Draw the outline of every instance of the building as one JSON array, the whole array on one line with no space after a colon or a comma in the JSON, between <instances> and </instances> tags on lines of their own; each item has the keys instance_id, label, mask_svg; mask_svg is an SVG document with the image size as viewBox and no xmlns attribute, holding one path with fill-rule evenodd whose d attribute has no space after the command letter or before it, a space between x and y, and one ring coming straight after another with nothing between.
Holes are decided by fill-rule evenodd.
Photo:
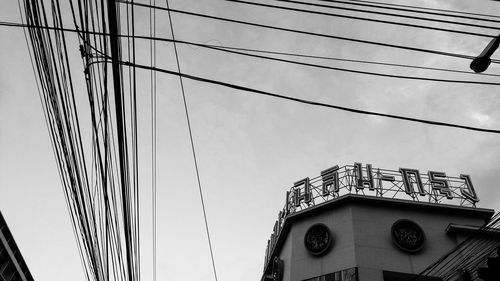
<instances>
[{"instance_id":1,"label":"building","mask_svg":"<svg viewBox=\"0 0 500 281\"><path fill-rule=\"evenodd\" d=\"M11 233L3 216L0 211L0 281L30 281L34 280L29 270Z\"/></svg>"},{"instance_id":2,"label":"building","mask_svg":"<svg viewBox=\"0 0 500 281\"><path fill-rule=\"evenodd\" d=\"M485 260L492 255L493 250L498 250L500 239L498 229L485 230L483 226L493 217L495 211L476 207L478 199L469 176L449 177L445 173L429 171L425 176L415 169L400 169L396 171L372 168L369 164L364 167L359 162L351 166L340 167L336 166L321 172L321 176L297 181L286 195L285 205L279 214L266 250L264 270L261 280L290 281L371 281L438 280L479 280L476 273L478 267L486 264ZM465 261L470 262L470 267L464 267ZM470 238L471 233L475 234L475 240Z\"/></svg>"}]
</instances>

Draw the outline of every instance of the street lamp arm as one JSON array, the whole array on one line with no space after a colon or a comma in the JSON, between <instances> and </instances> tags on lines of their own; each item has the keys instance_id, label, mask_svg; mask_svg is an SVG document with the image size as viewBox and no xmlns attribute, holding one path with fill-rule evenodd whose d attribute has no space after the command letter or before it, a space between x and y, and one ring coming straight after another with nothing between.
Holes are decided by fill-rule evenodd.
<instances>
[{"instance_id":1,"label":"street lamp arm","mask_svg":"<svg viewBox=\"0 0 500 281\"><path fill-rule=\"evenodd\" d=\"M498 36L490 41L490 42L478 57L474 58L470 65L470 67L474 72L479 73L484 72L489 66L491 62L491 57L498 47L499 47L500 43L500 35L498 35Z\"/></svg>"}]
</instances>

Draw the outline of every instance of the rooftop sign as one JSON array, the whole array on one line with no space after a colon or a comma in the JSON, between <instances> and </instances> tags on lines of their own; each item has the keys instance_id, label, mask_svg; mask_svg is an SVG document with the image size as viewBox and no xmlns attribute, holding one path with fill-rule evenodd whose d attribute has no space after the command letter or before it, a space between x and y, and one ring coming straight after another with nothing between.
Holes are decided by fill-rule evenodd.
<instances>
[{"instance_id":1,"label":"rooftop sign","mask_svg":"<svg viewBox=\"0 0 500 281\"><path fill-rule=\"evenodd\" d=\"M419 170L415 169L401 168L397 171L377 168L373 168L371 164L354 163L354 165L348 165L341 167L337 165L322 171L319 177L312 178L306 177L295 182L286 195L285 205L280 213L273 229L273 233L268 241L265 264L267 264L275 244L283 226L284 220L288 215L328 201L346 194L354 194L389 198L406 199L416 201L421 201L439 204L450 204L469 207L474 207L479 200L473 186L469 175L462 174L457 177L450 177L443 172L429 171L425 174L421 174Z\"/></svg>"}]
</instances>

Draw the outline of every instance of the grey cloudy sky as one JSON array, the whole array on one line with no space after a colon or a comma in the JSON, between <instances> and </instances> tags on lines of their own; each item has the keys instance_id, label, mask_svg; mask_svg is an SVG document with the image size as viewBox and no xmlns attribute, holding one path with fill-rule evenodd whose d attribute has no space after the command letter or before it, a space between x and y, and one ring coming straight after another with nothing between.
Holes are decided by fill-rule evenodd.
<instances>
[{"instance_id":1,"label":"grey cloudy sky","mask_svg":"<svg viewBox=\"0 0 500 281\"><path fill-rule=\"evenodd\" d=\"M337 164L370 163L377 167L391 169L402 167L442 171L452 176L470 174L480 199L480 207L500 209L500 192L497 185L500 168L500 135L430 126L355 114L298 104L193 81L185 80L186 91L219 280L257 280L261 275L266 243L278 212L283 206L285 194L294 181L307 176L316 176L324 169ZM0 207L36 280L85 280L83 273L47 131L23 35L21 29L1 26L0 34ZM355 108L500 130L500 86L487 86L403 80L317 69L238 56L204 49L179 46L181 66L185 73L296 97ZM158 75L158 280L211 280L212 272L178 79L164 74ZM455 69L468 70L471 61L256 28L175 14L173 18L177 39L252 48ZM309 31L471 55L478 55L490 39L442 32L415 29L322 16L316 16L241 5L217 0L176 0L169 4L174 8ZM141 157L141 220L143 280L151 280L151 242L150 139L149 74L143 71L138 78L146 85L139 88L139 142ZM326 65L395 74L441 78L500 82L500 77L480 77L476 75L449 74L326 61L316 61ZM397 1L397 3L499 15L500 4L493 1ZM158 66L175 70L172 45L158 43ZM0 21L20 22L16 0L6 0L1 3ZM77 44L68 46L74 54L74 71L83 106L86 96ZM165 12L157 12L159 36L169 37L168 19ZM147 64L148 42L139 47L142 61ZM493 64L487 72L500 74L500 67ZM146 20L137 22L139 30L146 30L147 24ZM500 32L479 30L494 35Z\"/></svg>"}]
</instances>

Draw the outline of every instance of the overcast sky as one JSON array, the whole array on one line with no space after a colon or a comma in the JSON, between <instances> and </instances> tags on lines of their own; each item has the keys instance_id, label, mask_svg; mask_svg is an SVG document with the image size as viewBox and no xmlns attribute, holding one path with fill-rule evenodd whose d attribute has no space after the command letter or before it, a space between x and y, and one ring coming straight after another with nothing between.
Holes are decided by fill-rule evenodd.
<instances>
[{"instance_id":1,"label":"overcast sky","mask_svg":"<svg viewBox=\"0 0 500 281\"><path fill-rule=\"evenodd\" d=\"M445 172L449 175L470 174L480 200L479 207L500 209L500 192L497 184L500 171L500 135L425 125L354 114L255 95L204 83L185 80L186 92L218 275L220 281L257 280L261 276L266 243L287 191L293 182L307 176L318 176L320 171L337 164L369 163L376 167L396 170L400 167L420 169L422 173L432 170ZM36 281L85 280L37 91L22 29L0 26L0 208ZM377 77L267 61L208 50L179 46L181 67L186 73L295 97L361 109L500 130L500 86L453 84ZM212 280L213 276L178 78L158 73L158 280ZM175 14L173 18L176 39L251 48L445 68L468 71L470 61L466 60L262 29ZM178 0L169 2L173 8L315 32L470 55L478 55L490 39L471 36L275 10L213 0ZM151 241L150 120L148 72L139 74L145 86L139 88L139 142L141 157L141 240L143 280L151 280ZM477 75L451 74L325 61L314 62L333 66L395 74L441 78L500 82L500 77L481 77ZM492 1L400 1L396 3L500 15L500 3ZM158 67L175 70L172 45L158 44ZM20 22L16 0L4 0L0 9L0 21ZM169 37L168 19L165 12L158 12L158 36ZM80 86L83 78L81 64L76 63L72 69ZM78 63L79 56L78 45L68 46ZM492 65L487 73L500 74L500 67ZM477 32L497 35L496 31L473 29ZM77 89L84 102L86 92L82 86ZM145 53L149 47L145 42L139 52ZM147 26L145 20L137 26Z\"/></svg>"}]
</instances>

